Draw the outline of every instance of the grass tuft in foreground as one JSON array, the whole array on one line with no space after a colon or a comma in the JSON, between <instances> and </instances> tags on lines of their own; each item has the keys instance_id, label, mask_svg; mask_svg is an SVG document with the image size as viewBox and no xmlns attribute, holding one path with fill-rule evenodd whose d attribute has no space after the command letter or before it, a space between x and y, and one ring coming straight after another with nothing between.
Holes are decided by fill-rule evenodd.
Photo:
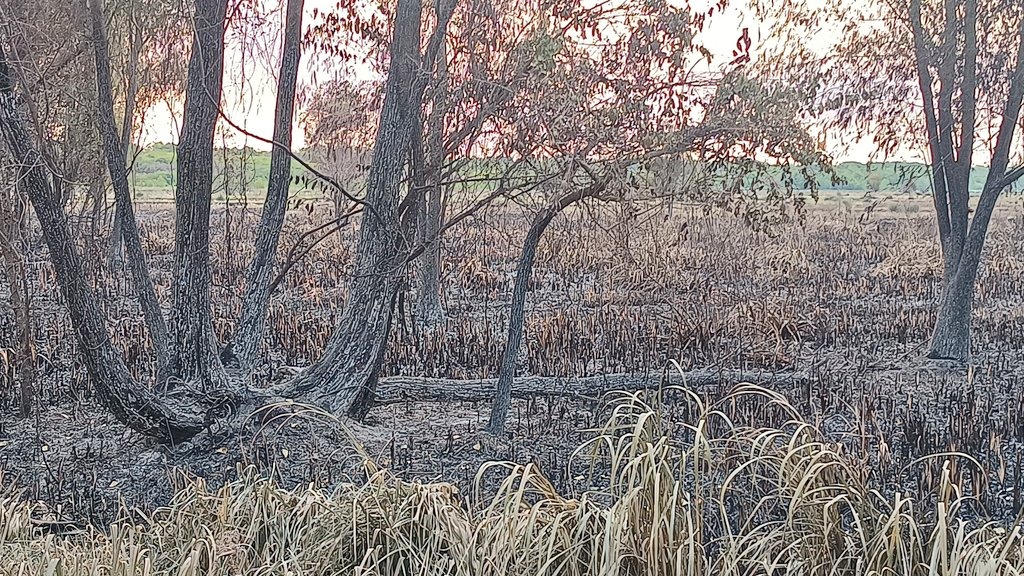
<instances>
[{"instance_id":1,"label":"grass tuft in foreground","mask_svg":"<svg viewBox=\"0 0 1024 576\"><path fill-rule=\"evenodd\" d=\"M640 395L623 395L615 401L607 425L576 451L575 462L589 469L594 487L571 497L560 495L537 468L497 462L483 466L477 484L497 475L501 480L495 495L467 505L450 484L407 483L373 467L367 483L342 485L332 495L313 488L287 491L251 473L215 492L195 480L144 526L118 523L107 532L67 538L34 533L30 506L12 495L0 500L0 571L19 575L381 575L729 575L780 574L895 575L1024 574L1021 528L968 522L947 467L939 486L935 515L924 515L909 497L884 496L863 486L860 466L800 419L782 397L760 388L740 386L723 402L710 407L689 391L677 391L686 401L672 408L685 416L673 424L665 415L668 410L645 402ZM739 426L720 407L750 401L791 416L779 429Z\"/></svg>"}]
</instances>

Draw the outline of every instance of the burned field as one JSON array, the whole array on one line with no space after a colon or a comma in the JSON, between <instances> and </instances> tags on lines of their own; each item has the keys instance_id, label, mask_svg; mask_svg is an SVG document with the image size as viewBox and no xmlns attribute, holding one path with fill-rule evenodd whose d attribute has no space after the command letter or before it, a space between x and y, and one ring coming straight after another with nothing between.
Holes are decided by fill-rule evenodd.
<instances>
[{"instance_id":1,"label":"burned field","mask_svg":"<svg viewBox=\"0 0 1024 576\"><path fill-rule=\"evenodd\" d=\"M355 441L381 466L404 478L451 481L469 495L480 464L495 459L536 464L560 491L592 481L574 450L608 417L600 385L590 392L573 383L581 376L632 374L614 382L642 383L670 421L686 422L690 416L679 392L658 388L685 384L739 424L785 427L786 412L727 395L742 380L754 381L785 396L802 417L856 462L867 486L917 497L925 511L945 470L976 505L976 515L1010 519L1021 510L1024 383L1024 227L1019 198L1008 197L997 212L979 279L973 326L974 361L968 367L921 360L934 319L941 272L930 214L919 199L891 198L871 210L854 198L831 198L811 207L803 224L794 219L757 233L736 217L694 206L653 206L625 213L614 206L585 206L556 218L541 243L527 300L526 332L515 397L505 438L481 441L490 406L487 383L464 383L496 376L505 342L510 288L527 219L514 208L494 208L462 222L445 237L441 262L445 322L433 328L422 327L410 298L400 296L376 406L364 423L338 422L312 411L254 424L239 438L219 434L217 425L181 446L162 446L125 428L94 401L42 243L30 261L31 298L37 329L38 411L29 419L18 418L19 395L11 366L2 355L0 467L27 498L44 502L55 516L78 522L108 523L124 505L144 512L167 502L181 474L203 476L213 486L237 477L240 464L250 464L286 485L316 484L327 487L363 476ZM254 372L268 384L314 360L326 344L343 302L359 224L355 221L310 247L317 235L304 234L332 218L327 205L292 211L281 242L284 261L294 260L270 305L265 362ZM234 208L215 212L211 226L215 331L227 342L238 309L257 211ZM107 265L105 246L82 236L80 244L102 274L92 280L107 306L108 328L139 379L151 377L154 361L143 346L145 330L125 270ZM169 205L140 206L140 224L159 298L169 299L174 217ZM3 338L13 334L11 310L2 310ZM963 452L971 458L921 458L947 452Z\"/></svg>"}]
</instances>

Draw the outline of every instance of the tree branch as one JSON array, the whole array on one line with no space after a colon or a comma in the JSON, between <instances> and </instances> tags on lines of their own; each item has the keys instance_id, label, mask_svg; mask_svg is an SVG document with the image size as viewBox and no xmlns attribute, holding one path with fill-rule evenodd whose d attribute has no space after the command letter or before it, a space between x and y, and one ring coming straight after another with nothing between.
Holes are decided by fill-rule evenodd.
<instances>
[{"instance_id":1,"label":"tree branch","mask_svg":"<svg viewBox=\"0 0 1024 576\"><path fill-rule=\"evenodd\" d=\"M926 35L923 28L921 11L922 0L911 0L910 17L914 40L915 59L928 136L928 142L932 160L933 199L937 216L940 239L944 252L948 251L948 243L951 233L950 207L946 183L945 172L942 167L942 159L952 152L944 149L940 137L932 83L933 79L929 67L929 58L925 44Z\"/></svg>"},{"instance_id":2,"label":"tree branch","mask_svg":"<svg viewBox=\"0 0 1024 576\"><path fill-rule=\"evenodd\" d=\"M975 217L971 224L966 244L975 258L980 256L990 219L998 199L1005 185L999 185L1006 180L1011 148L1024 99L1024 17L1019 22L1018 37L1018 47L1014 69L1009 78L1010 84L988 176L977 208Z\"/></svg>"},{"instance_id":3,"label":"tree branch","mask_svg":"<svg viewBox=\"0 0 1024 576\"><path fill-rule=\"evenodd\" d=\"M1024 176L1024 164L1007 172L1005 176L1001 179L997 185L998 189L1002 190L1013 184Z\"/></svg>"},{"instance_id":4,"label":"tree branch","mask_svg":"<svg viewBox=\"0 0 1024 576\"><path fill-rule=\"evenodd\" d=\"M966 0L965 14L963 23L964 29L964 67L963 80L961 86L962 114L960 130L961 141L957 159L959 166L960 177L965 188L969 185L975 137L977 76L978 56L977 21L977 0Z\"/></svg>"}]
</instances>

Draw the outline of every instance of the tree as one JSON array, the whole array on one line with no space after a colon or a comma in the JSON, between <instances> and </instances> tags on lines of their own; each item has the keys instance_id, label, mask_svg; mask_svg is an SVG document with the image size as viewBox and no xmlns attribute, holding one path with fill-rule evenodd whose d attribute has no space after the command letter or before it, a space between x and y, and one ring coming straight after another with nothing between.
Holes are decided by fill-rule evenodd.
<instances>
[{"instance_id":1,"label":"tree","mask_svg":"<svg viewBox=\"0 0 1024 576\"><path fill-rule=\"evenodd\" d=\"M427 187L408 186L404 197L400 195L411 144L421 129L423 97L431 78L436 78L439 58L448 30L457 30L468 46L488 44L490 60L480 63L480 51L465 51L471 56L462 62L456 60L462 97L458 100L459 116L450 124L442 124L440 114L435 125L446 130L440 157L447 157L447 151L471 147L490 121L512 106L512 95L523 89L528 62L513 50L522 39L514 34L531 23L518 22L519 28L501 30L501 26L517 19L515 11L501 12L485 2L472 2L460 18L453 18L458 2L446 0L434 4L433 30L423 43L418 32L412 34L412 13L403 13L403 2L397 3L388 75L369 175L354 275L343 314L322 358L278 391L286 396L310 395L333 410L360 419L369 409L390 331L392 311L398 293L407 286L408 264L431 247L441 233L502 194L505 187L488 193L471 207L455 215L438 227L438 234L416 245L411 224ZM447 165L437 168L435 178L440 179L459 174L456 167ZM413 66L409 72L395 66L399 63ZM496 37L505 43L495 50Z\"/></svg>"},{"instance_id":2,"label":"tree","mask_svg":"<svg viewBox=\"0 0 1024 576\"><path fill-rule=\"evenodd\" d=\"M31 104L31 93L21 88L26 98L19 97L10 59L0 51L0 128L44 233L85 364L101 402L130 427L165 441L178 442L201 431L226 406L237 406L249 398L251 410L265 395L253 393L240 378L229 378L218 355L210 307L209 232L214 129L220 112L226 1L199 0L195 5L193 46L189 65L179 150L173 297L170 327L172 359L169 378L161 381L171 393L155 393L133 381L123 358L110 339L97 297L86 280L86 268L74 242L56 179L47 179L48 167L33 144L21 106ZM339 411L360 412L368 408L387 337L393 300L404 280L405 240L399 228L399 194L406 163L412 122L418 117L422 87L418 82L421 15L418 1L400 0L396 9L394 37L390 45L391 62L365 200L359 201L366 209L360 236L357 265L350 300L335 335L322 360L283 388L289 396L310 395L323 399L324 404ZM98 80L104 95L97 106L106 118L103 134L110 150L118 146L110 136L110 105L101 68ZM111 153L113 178L123 173L116 164L120 155ZM430 40L434 50L445 32L435 31ZM36 140L48 143L48 134L39 130ZM97 54L102 61L104 42L97 42ZM345 359L344 370L338 371L340 357ZM292 40L298 35L293 17ZM0 39L0 48L9 44L9 39ZM290 118L291 114L282 108L280 116ZM93 32L102 37L102 25ZM281 90L288 99L288 87Z\"/></svg>"},{"instance_id":3,"label":"tree","mask_svg":"<svg viewBox=\"0 0 1024 576\"><path fill-rule=\"evenodd\" d=\"M173 340L195 346L176 345L171 349L170 378L158 380L159 385L184 381L198 385L181 387L170 395L158 394L134 381L119 350L111 342L98 298L91 287L85 262L77 249L65 208L66 199L62 188L68 177L55 171L52 151L48 156L38 151L26 126L32 123L37 127L35 138L44 150L51 150L57 134L81 137L90 133L88 124L70 125L58 133L42 130L34 112L37 95L25 78L25 58L18 58L14 66L5 49L19 44L18 37L0 37L0 102L0 130L18 169L20 179L40 224L74 328L80 354L101 402L129 427L171 443L193 436L208 425L212 412L238 402L238 388L229 390L224 381L215 381L217 369L222 373L216 353L210 325L208 268L190 263L191 258L202 264L204 249L208 260L209 193L212 176L212 129L219 112L219 92L225 3L202 2L197 5L195 37L182 141L190 144L187 156L182 158L188 178L178 178L184 189L179 216L178 262ZM97 66L98 99L83 98L77 103L98 112L113 181L123 189L125 171L114 125L107 66ZM94 42L94 54L102 64L109 64L102 23L96 5L91 17L84 18ZM125 218L123 232L128 239L138 233ZM206 348L202 339L204 319L210 339ZM61 23L78 23L78 19L66 16ZM198 314L181 313L191 306ZM207 291L203 315L202 291ZM69 60L77 65L77 52ZM216 363L201 365L211 357ZM145 278L136 285L143 288ZM190 282L197 290L189 291Z\"/></svg>"},{"instance_id":4,"label":"tree","mask_svg":"<svg viewBox=\"0 0 1024 576\"><path fill-rule=\"evenodd\" d=\"M170 348L168 331L147 264L130 196L126 158L123 146L126 141L123 134L119 134L114 111L113 89L109 66L109 59L103 12L99 0L92 0L88 8L92 32L92 42L95 58L99 115L99 130L102 137L109 173L114 190L116 208L120 222L115 228L120 234L126 249L128 263L136 291L156 354L158 381L170 376Z\"/></svg>"},{"instance_id":5,"label":"tree","mask_svg":"<svg viewBox=\"0 0 1024 576\"><path fill-rule=\"evenodd\" d=\"M443 321L444 311L440 298L440 240L439 235L443 217L444 187L442 180L447 151L444 144L449 102L449 85L447 41L441 41L433 66L435 71L431 88L430 109L426 123L419 121L416 126L423 128L415 132L413 162L413 185L421 190L421 201L417 203L416 220L417 241L425 247L417 263L418 283L416 287L416 319L425 326L436 326ZM439 2L434 9L439 13L442 9ZM447 2L453 9L455 2Z\"/></svg>"},{"instance_id":6,"label":"tree","mask_svg":"<svg viewBox=\"0 0 1024 576\"><path fill-rule=\"evenodd\" d=\"M81 16L79 3L32 3L15 1L0 5L0 26L8 53L18 62L17 71L9 77L10 82L18 84L27 98L21 111L25 129L36 138L46 137L45 145L39 151L39 159L47 165L47 183L62 206L73 209L82 196L78 191L87 190L86 202L96 198L102 189L98 142L94 135L95 111L91 106L91 71L81 59L83 36L74 24ZM25 183L20 177L21 168L16 157L0 150L1 169L5 188L0 197L0 258L10 292L10 303L14 321L12 362L20 393L20 413L26 417L32 409L36 372L34 319L31 305L34 289L26 274L26 265L31 247L31 216ZM80 240L90 249L97 234L80 234L74 238ZM93 279L85 275L83 283Z\"/></svg>"},{"instance_id":7,"label":"tree","mask_svg":"<svg viewBox=\"0 0 1024 576\"><path fill-rule=\"evenodd\" d=\"M300 55L303 0L288 0L276 105L272 155L267 195L263 208L257 235L255 252L248 271L246 292L243 299L242 310L232 347L244 371L251 372L255 357L262 343L271 282L280 233L284 221L291 178L291 160L292 122Z\"/></svg>"},{"instance_id":8,"label":"tree","mask_svg":"<svg viewBox=\"0 0 1024 576\"><path fill-rule=\"evenodd\" d=\"M11 310L15 322L14 347L12 361L20 395L19 410L22 417L30 416L34 395L36 370L35 359L35 332L32 325L31 300L31 287L26 274L24 245L27 228L27 203L22 188L16 184L16 178L11 177L14 170L9 167L5 154L2 174L3 190L0 194L0 259L9 290Z\"/></svg>"},{"instance_id":9,"label":"tree","mask_svg":"<svg viewBox=\"0 0 1024 576\"><path fill-rule=\"evenodd\" d=\"M419 102L412 99L419 59L421 16L421 3L417 0L399 0L395 13L393 38L390 50L390 65L364 202L366 208L360 230L354 274L342 315L322 357L286 386L288 396L313 394L329 409L345 412L359 420L371 407L373 390L381 365L390 328L393 305L404 278L404 254L399 223L399 204L401 183L404 178L412 124L418 116Z\"/></svg>"},{"instance_id":10,"label":"tree","mask_svg":"<svg viewBox=\"0 0 1024 576\"><path fill-rule=\"evenodd\" d=\"M98 301L87 280L83 261L75 245L59 191L50 183L45 162L33 146L14 86L14 81L5 48L0 42L0 132L19 169L19 176L41 227L74 328L79 349L99 399L120 420L136 430L155 437L176 441L193 436L204 428L204 412L181 399L169 400L136 385L121 355L110 339Z\"/></svg>"},{"instance_id":11,"label":"tree","mask_svg":"<svg viewBox=\"0 0 1024 576\"><path fill-rule=\"evenodd\" d=\"M525 54L531 72L527 85L513 100L512 115L500 118L505 154L529 159L523 202L535 207L514 278L506 348L501 361L496 393L487 430L492 434L503 433L522 335L526 294L539 240L554 217L579 201L630 202L672 194L672 190L653 190L639 182L660 159L681 157L706 164L717 173L718 185L731 187L778 186L766 173L764 159L784 168L819 166L828 162L798 115L805 93L787 88L780 83L757 82L743 74L744 55L737 55L728 72L710 75L694 73L693 60L708 57L698 38L708 15L662 2L610 2L591 8L571 0L540 4L543 13L552 15L532 32Z\"/></svg>"},{"instance_id":12,"label":"tree","mask_svg":"<svg viewBox=\"0 0 1024 576\"><path fill-rule=\"evenodd\" d=\"M175 191L175 265L172 285L173 301L171 316L175 375L179 380L204 389L227 388L227 378L219 357L217 340L213 330L210 296L211 289L209 228L213 175L213 138L219 114L223 71L226 0L197 0L194 14L195 36L189 67L181 134L178 142L177 185Z\"/></svg>"},{"instance_id":13,"label":"tree","mask_svg":"<svg viewBox=\"0 0 1024 576\"><path fill-rule=\"evenodd\" d=\"M824 5L807 2L786 3L774 36L788 38L765 64L771 74L782 74L795 84L817 88L814 110L824 129L839 134L874 138L882 155L917 148L925 148L930 164L930 178L943 264L942 294L928 352L930 358L966 361L970 354L970 321L975 282L992 214L1001 193L1024 175L1020 145L1015 143L1024 93L1024 5L1014 0L908 0L853 3L831 0ZM843 33L825 56L794 40L802 27L809 38L822 29L840 29ZM969 184L972 165L988 161L990 169L972 214ZM908 112L907 101L919 101L921 113ZM766 11L772 8L768 2L759 4Z\"/></svg>"},{"instance_id":14,"label":"tree","mask_svg":"<svg viewBox=\"0 0 1024 576\"><path fill-rule=\"evenodd\" d=\"M943 256L943 289L939 310L928 353L928 357L966 361L970 353L970 321L975 281L989 224L997 201L1003 190L1024 175L1024 166L1010 167L1013 140L1018 127L1024 90L1024 8L1018 3L985 2L979 11L978 0L942 0L943 20L935 19L934 29L926 29L922 0L910 0L909 17L932 171L933 195ZM974 158L978 111L993 105L1001 112L998 132L991 148L991 165L974 217L970 217L970 174ZM1013 65L998 56L1014 50ZM933 39L941 35L941 44Z\"/></svg>"}]
</instances>

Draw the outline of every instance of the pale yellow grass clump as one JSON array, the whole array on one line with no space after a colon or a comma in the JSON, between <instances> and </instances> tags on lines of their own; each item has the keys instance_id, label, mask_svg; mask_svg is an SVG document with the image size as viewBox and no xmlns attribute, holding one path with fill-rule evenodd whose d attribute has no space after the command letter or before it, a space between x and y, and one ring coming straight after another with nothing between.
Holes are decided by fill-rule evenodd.
<instances>
[{"instance_id":1,"label":"pale yellow grass clump","mask_svg":"<svg viewBox=\"0 0 1024 576\"><path fill-rule=\"evenodd\" d=\"M687 390L662 391L677 397L672 405L645 402L640 395L623 395L615 401L608 424L576 451L574 462L592 471L576 478L597 485L571 497L560 495L536 467L494 462L481 468L477 481L499 474L502 479L494 497L467 506L449 483L408 483L376 470L363 485L346 484L330 495L313 487L288 492L251 473L213 493L196 480L142 527L125 522L82 537L41 536L33 531L30 506L11 496L0 500L0 572L20 575L334 575L651 575L975 575L1024 573L1021 527L971 526L961 517L959 493L946 475L938 497L938 513L922 524L910 498L898 495L886 498L863 487L857 465L800 418L780 396L760 388L740 385L724 402L709 406ZM778 429L742 427L729 420L726 408L747 405L789 416L789 423ZM674 423L668 414L682 414Z\"/></svg>"}]
</instances>

